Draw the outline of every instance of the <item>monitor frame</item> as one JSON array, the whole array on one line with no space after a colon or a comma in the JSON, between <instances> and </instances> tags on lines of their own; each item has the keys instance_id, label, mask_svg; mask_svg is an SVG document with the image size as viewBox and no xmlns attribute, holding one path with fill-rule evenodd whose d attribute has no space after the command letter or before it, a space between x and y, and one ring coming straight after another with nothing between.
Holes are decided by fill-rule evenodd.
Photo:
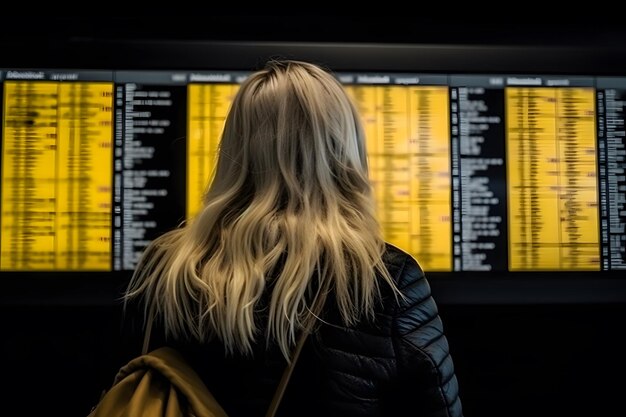
<instances>
[{"instance_id":1,"label":"monitor frame","mask_svg":"<svg viewBox=\"0 0 626 417\"><path fill-rule=\"evenodd\" d=\"M124 40L78 38L60 41L1 40L0 68L123 69L254 70L273 57L310 60L339 71L435 72L469 74L501 73L505 74L524 73L580 75L626 75L626 46L616 45L611 46L531 45L418 44L302 42L166 40Z\"/></svg>"}]
</instances>

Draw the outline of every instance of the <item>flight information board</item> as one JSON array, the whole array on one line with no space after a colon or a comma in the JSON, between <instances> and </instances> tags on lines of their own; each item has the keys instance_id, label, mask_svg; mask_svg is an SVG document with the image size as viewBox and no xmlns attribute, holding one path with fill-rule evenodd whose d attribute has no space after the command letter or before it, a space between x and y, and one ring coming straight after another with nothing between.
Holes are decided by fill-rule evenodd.
<instances>
[{"instance_id":1,"label":"flight information board","mask_svg":"<svg viewBox=\"0 0 626 417\"><path fill-rule=\"evenodd\" d=\"M626 78L606 77L477 74L341 73L336 74L359 110L366 130L370 175L377 203L377 213L387 240L413 254L426 271L610 271L626 269L626 129L625 124ZM243 71L127 71L0 69L0 90L2 95L0 221L0 271L130 271L150 240L192 218L202 206L202 197L213 173L221 131L233 98L248 73Z\"/></svg>"},{"instance_id":2,"label":"flight information board","mask_svg":"<svg viewBox=\"0 0 626 417\"><path fill-rule=\"evenodd\" d=\"M30 270L83 269L107 270L111 269L111 252L110 248L112 228L111 204L113 179L112 174L112 138L113 82L79 82L75 83L8 81L3 84L3 120L1 224L2 235L0 269Z\"/></svg>"}]
</instances>

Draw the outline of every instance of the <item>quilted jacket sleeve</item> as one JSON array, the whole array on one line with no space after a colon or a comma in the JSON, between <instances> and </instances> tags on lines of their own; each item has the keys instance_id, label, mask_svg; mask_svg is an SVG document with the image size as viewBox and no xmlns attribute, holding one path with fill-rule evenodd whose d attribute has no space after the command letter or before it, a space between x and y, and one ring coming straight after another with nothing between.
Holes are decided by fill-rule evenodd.
<instances>
[{"instance_id":1,"label":"quilted jacket sleeve","mask_svg":"<svg viewBox=\"0 0 626 417\"><path fill-rule=\"evenodd\" d=\"M442 322L428 282L418 263L412 257L407 256L398 270L397 282L401 291L406 297L400 301L393 318L394 346L400 380L398 398L411 399L409 404L397 405L405 410L395 415L406 413L406 408L419 408L419 412L411 414L428 417L462 417L463 413L458 390L458 384Z\"/></svg>"}]
</instances>

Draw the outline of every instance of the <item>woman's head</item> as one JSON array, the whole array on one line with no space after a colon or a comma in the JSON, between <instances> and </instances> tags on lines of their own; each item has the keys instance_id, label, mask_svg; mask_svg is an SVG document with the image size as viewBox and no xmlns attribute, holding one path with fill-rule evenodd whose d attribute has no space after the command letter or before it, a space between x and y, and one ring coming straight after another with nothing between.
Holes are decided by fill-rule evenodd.
<instances>
[{"instance_id":1,"label":"woman's head","mask_svg":"<svg viewBox=\"0 0 626 417\"><path fill-rule=\"evenodd\" d=\"M213 192L209 192L207 198L209 202L214 196L234 187L243 187L250 193L262 193L278 188L280 194L278 203L300 205L303 198L333 198L332 194L348 193L355 188L362 192L369 187L367 180L367 161L364 136L358 113L341 85L332 74L313 64L296 61L270 61L265 68L251 75L241 86L235 98L226 121L221 143L218 164L213 182Z\"/></svg>"},{"instance_id":2,"label":"woman's head","mask_svg":"<svg viewBox=\"0 0 626 417\"><path fill-rule=\"evenodd\" d=\"M215 175L204 198L203 206L192 222L155 240L146 251L128 288L126 299L144 297L146 310L161 316L168 334L204 340L217 336L230 351L249 352L258 335L258 311L263 308L268 318L261 328L268 329L263 335L269 342L276 342L286 357L311 304L315 291L329 283L337 307L346 323L352 323L363 315L371 315L378 286L377 273L393 287L393 283L382 261L384 242L375 216L372 192L368 179L365 140L357 111L339 82L329 72L309 63L293 61L270 61L266 67L247 78L235 97L225 123ZM262 295L267 293L268 305L259 306Z\"/></svg>"}]
</instances>

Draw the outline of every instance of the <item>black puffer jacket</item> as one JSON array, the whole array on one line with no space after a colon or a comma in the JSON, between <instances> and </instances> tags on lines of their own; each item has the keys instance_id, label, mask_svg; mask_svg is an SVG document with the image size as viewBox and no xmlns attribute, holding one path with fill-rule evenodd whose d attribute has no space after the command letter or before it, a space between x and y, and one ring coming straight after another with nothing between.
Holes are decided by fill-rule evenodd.
<instances>
[{"instance_id":1,"label":"black puffer jacket","mask_svg":"<svg viewBox=\"0 0 626 417\"><path fill-rule=\"evenodd\" d=\"M406 298L397 303L388 288L383 290L383 303L378 306L375 323L363 323L351 328L344 327L332 307L327 306L324 316L324 323L309 338L303 350L278 412L278 416L369 417L379 416L462 417L462 410L454 368L441 321L426 278L416 261L400 249L388 245L384 260L388 269ZM285 365L285 361L276 349L266 350L262 339L251 357L226 355L218 343L201 346L190 344L168 342L180 349L198 371L207 385L231 417L264 416Z\"/></svg>"}]
</instances>

